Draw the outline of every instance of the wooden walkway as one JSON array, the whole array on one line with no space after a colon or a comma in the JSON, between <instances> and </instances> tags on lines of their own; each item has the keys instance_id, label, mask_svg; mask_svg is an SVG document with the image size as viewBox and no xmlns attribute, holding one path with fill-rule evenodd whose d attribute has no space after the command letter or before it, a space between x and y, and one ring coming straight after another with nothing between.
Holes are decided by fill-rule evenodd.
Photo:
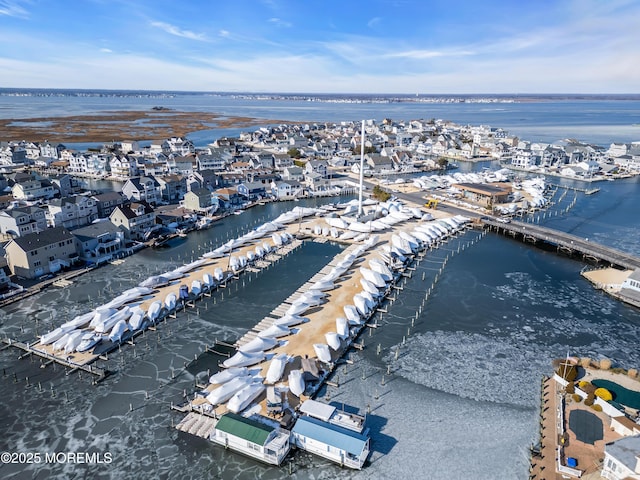
<instances>
[{"instance_id":1,"label":"wooden walkway","mask_svg":"<svg viewBox=\"0 0 640 480\"><path fill-rule=\"evenodd\" d=\"M605 246L581 237L542 226L512 220L508 223L503 223L493 219L482 219L483 223L498 232L516 237L520 236L524 241L541 242L556 246L557 250L566 252L570 254L580 254L584 257L600 262L606 262L613 266L622 267L626 269L633 270L640 268L640 258L610 247Z\"/></svg>"}]
</instances>

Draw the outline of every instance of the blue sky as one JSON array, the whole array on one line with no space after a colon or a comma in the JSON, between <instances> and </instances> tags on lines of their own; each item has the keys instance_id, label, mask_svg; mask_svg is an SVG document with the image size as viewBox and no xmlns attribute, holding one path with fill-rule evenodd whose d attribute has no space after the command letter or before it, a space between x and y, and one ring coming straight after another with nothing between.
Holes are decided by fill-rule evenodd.
<instances>
[{"instance_id":1,"label":"blue sky","mask_svg":"<svg viewBox=\"0 0 640 480\"><path fill-rule=\"evenodd\" d=\"M365 1L249 0L0 0L0 87L81 88L271 92L424 93L640 93L640 1L615 0L469 0L369 0Z\"/></svg>"}]
</instances>

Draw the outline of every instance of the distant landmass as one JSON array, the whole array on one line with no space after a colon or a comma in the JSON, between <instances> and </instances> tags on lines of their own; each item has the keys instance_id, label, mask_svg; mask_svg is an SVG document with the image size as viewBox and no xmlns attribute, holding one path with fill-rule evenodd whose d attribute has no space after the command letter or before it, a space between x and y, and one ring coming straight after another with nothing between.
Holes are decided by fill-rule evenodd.
<instances>
[{"instance_id":1,"label":"distant landmass","mask_svg":"<svg viewBox=\"0 0 640 480\"><path fill-rule=\"evenodd\" d=\"M244 98L254 100L291 100L317 102L350 103L500 103L555 101L561 100L576 101L585 100L589 101L598 100L640 100L640 94L573 94L569 93L547 94L454 94L430 94L426 93L406 94L356 94L276 93L240 92L165 91L139 90L41 89L7 88L0 88L0 96L31 96L54 97L124 97L147 98L171 98L189 95L216 96L234 98Z\"/></svg>"}]
</instances>

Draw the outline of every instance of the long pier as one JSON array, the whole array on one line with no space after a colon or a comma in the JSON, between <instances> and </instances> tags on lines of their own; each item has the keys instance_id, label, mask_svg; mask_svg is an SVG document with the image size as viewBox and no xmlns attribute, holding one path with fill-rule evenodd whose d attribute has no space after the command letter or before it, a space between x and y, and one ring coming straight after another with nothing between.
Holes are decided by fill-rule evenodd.
<instances>
[{"instance_id":1,"label":"long pier","mask_svg":"<svg viewBox=\"0 0 640 480\"><path fill-rule=\"evenodd\" d=\"M640 258L617 249L600 244L581 237L546 227L512 220L507 223L487 218L482 220L483 224L500 233L510 235L514 237L519 236L525 241L542 242L555 246L557 250L572 254L579 254L586 258L601 262L606 262L613 266L622 267L626 269L633 270L640 268Z\"/></svg>"}]
</instances>

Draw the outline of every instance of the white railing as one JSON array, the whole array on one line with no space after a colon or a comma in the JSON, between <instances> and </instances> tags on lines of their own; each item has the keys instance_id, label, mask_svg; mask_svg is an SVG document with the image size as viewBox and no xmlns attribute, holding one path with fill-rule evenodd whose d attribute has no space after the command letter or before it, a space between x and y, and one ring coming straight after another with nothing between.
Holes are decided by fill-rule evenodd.
<instances>
[{"instance_id":1,"label":"white railing","mask_svg":"<svg viewBox=\"0 0 640 480\"><path fill-rule=\"evenodd\" d=\"M563 465L561 460L562 452L561 454L562 447L558 447L556 454L556 465L557 471L561 473L570 475L579 478L581 477L583 472L581 470L569 467Z\"/></svg>"}]
</instances>

